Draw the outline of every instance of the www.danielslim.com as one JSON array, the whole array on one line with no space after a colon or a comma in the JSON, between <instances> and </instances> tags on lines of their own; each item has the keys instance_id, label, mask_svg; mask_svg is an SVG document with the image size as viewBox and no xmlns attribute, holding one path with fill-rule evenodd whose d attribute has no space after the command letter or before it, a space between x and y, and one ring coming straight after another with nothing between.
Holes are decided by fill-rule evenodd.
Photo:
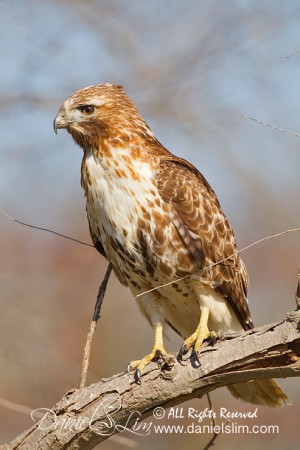
<instances>
[{"instance_id":1,"label":"www.danielslim.com","mask_svg":"<svg viewBox=\"0 0 300 450\"><path fill-rule=\"evenodd\" d=\"M235 422L227 423L223 423L216 425L201 425L193 423L186 425L153 425L152 431L157 434L224 434L279 434L279 429L278 425L255 425L251 426L247 425L242 425Z\"/></svg>"},{"instance_id":2,"label":"www.danielslim.com","mask_svg":"<svg viewBox=\"0 0 300 450\"><path fill-rule=\"evenodd\" d=\"M252 421L258 418L258 408L251 410L242 412L236 411L231 411L226 408L222 407L217 411L207 408L200 410L193 408L176 407L172 408L168 411L161 407L156 407L153 412L153 418L160 420L163 419L186 419L191 422L187 425L177 424L160 424L151 421L151 430L158 434L166 433L167 434L224 434L279 434L279 425L268 425L242 424L232 420L236 419ZM221 423L216 423L216 419L221 419ZM209 420L209 424L202 422Z\"/></svg>"}]
</instances>

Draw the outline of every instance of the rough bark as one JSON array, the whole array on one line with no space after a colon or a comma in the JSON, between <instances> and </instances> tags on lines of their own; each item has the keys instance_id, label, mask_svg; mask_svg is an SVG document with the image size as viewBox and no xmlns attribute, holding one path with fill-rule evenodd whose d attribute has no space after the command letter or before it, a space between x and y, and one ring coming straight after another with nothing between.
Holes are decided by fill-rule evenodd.
<instances>
[{"instance_id":1,"label":"rough bark","mask_svg":"<svg viewBox=\"0 0 300 450\"><path fill-rule=\"evenodd\" d=\"M140 385L134 382L132 373L121 373L84 388L71 391L54 406L51 413L42 412L46 416L4 448L17 449L91 449L114 433L121 432L124 428L137 427L140 421L150 416L155 408L159 406L166 408L173 406L195 397L199 397L220 387L233 383L261 378L274 378L300 376L300 310L288 314L284 321L264 326L239 334L218 339L214 344L201 349L199 356L200 364L195 356L189 354L183 362L178 363L175 353L167 365L159 367L158 363L152 363L144 370ZM38 413L33 413L33 417L37 417Z\"/></svg>"}]
</instances>

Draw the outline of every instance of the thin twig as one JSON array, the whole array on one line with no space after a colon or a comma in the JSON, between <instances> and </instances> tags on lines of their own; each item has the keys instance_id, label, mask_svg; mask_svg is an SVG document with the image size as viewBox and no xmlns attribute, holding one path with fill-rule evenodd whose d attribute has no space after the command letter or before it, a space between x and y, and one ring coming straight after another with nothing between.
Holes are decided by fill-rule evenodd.
<instances>
[{"instance_id":1,"label":"thin twig","mask_svg":"<svg viewBox=\"0 0 300 450\"><path fill-rule=\"evenodd\" d=\"M207 450L214 445L215 440L217 439L219 435L215 430L216 422L215 423L214 413L212 416L212 421L214 432L213 436L212 437L208 442L203 449L203 450ZM206 394L209 406L209 410L212 411L212 403L211 398L209 393Z\"/></svg>"},{"instance_id":2,"label":"thin twig","mask_svg":"<svg viewBox=\"0 0 300 450\"><path fill-rule=\"evenodd\" d=\"M252 243L247 246L242 248L241 250L237 251L237 253L240 253L258 244L267 240L275 238L283 235L288 233L300 231L300 228L293 228L295 229L291 229L280 232L266 237L260 239ZM224 259L223 261L225 261Z\"/></svg>"},{"instance_id":3,"label":"thin twig","mask_svg":"<svg viewBox=\"0 0 300 450\"><path fill-rule=\"evenodd\" d=\"M85 346L84 350L81 370L79 386L81 388L85 387L90 355L91 347L95 330L96 328L97 322L100 317L101 308L103 301L108 282L112 269L112 265L113 264L109 263L104 277L99 288L99 289L95 306L92 321L88 332Z\"/></svg>"},{"instance_id":4,"label":"thin twig","mask_svg":"<svg viewBox=\"0 0 300 450\"><path fill-rule=\"evenodd\" d=\"M279 131L287 133L297 137L300 137L300 134L298 134L294 132L278 127L269 123L264 122L250 116L243 114L241 116L248 119L252 120L260 124L270 127Z\"/></svg>"},{"instance_id":5,"label":"thin twig","mask_svg":"<svg viewBox=\"0 0 300 450\"><path fill-rule=\"evenodd\" d=\"M2 209L0 207L0 212L8 218L13 221L19 224L26 226L30 228L36 229L41 231L45 231L64 238L81 244L87 246L94 248L95 248L94 245L87 243L71 237L65 235L49 229L40 227L23 222L16 219L11 216Z\"/></svg>"},{"instance_id":6,"label":"thin twig","mask_svg":"<svg viewBox=\"0 0 300 450\"><path fill-rule=\"evenodd\" d=\"M300 50L299 50L295 52L286 56L281 56L282 59L287 59L296 55L300 53Z\"/></svg>"}]
</instances>

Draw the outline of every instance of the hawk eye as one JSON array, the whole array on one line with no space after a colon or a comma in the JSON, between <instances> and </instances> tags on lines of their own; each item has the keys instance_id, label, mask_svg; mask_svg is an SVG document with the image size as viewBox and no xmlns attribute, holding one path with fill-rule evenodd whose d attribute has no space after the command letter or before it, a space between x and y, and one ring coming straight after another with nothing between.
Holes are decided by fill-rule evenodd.
<instances>
[{"instance_id":1,"label":"hawk eye","mask_svg":"<svg viewBox=\"0 0 300 450\"><path fill-rule=\"evenodd\" d=\"M94 112L95 108L94 106L90 105L82 105L84 106L79 106L78 108L82 113L86 115L90 115Z\"/></svg>"}]
</instances>

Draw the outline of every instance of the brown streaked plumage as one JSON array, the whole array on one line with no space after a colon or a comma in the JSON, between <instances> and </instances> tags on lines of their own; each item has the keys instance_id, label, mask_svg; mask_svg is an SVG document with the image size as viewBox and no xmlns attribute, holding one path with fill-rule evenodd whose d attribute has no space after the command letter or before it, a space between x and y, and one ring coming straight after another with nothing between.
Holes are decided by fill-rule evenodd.
<instances>
[{"instance_id":1,"label":"brown streaked plumage","mask_svg":"<svg viewBox=\"0 0 300 450\"><path fill-rule=\"evenodd\" d=\"M54 121L54 129L66 128L83 151L81 170L81 182L87 200L87 213L92 240L98 251L112 263L114 271L121 283L130 288L142 313L155 330L154 348L150 354L130 364L139 377L146 364L166 352L163 345L163 333L168 325L185 340L180 352L180 356L192 346L197 351L204 340L219 331L232 332L253 328L247 301L248 278L246 269L236 249L234 234L213 190L200 172L188 162L175 156L160 144L121 87L108 84L102 84L79 90L64 102ZM235 397L254 403L279 407L290 402L274 380L262 380L228 386Z\"/></svg>"}]
</instances>

